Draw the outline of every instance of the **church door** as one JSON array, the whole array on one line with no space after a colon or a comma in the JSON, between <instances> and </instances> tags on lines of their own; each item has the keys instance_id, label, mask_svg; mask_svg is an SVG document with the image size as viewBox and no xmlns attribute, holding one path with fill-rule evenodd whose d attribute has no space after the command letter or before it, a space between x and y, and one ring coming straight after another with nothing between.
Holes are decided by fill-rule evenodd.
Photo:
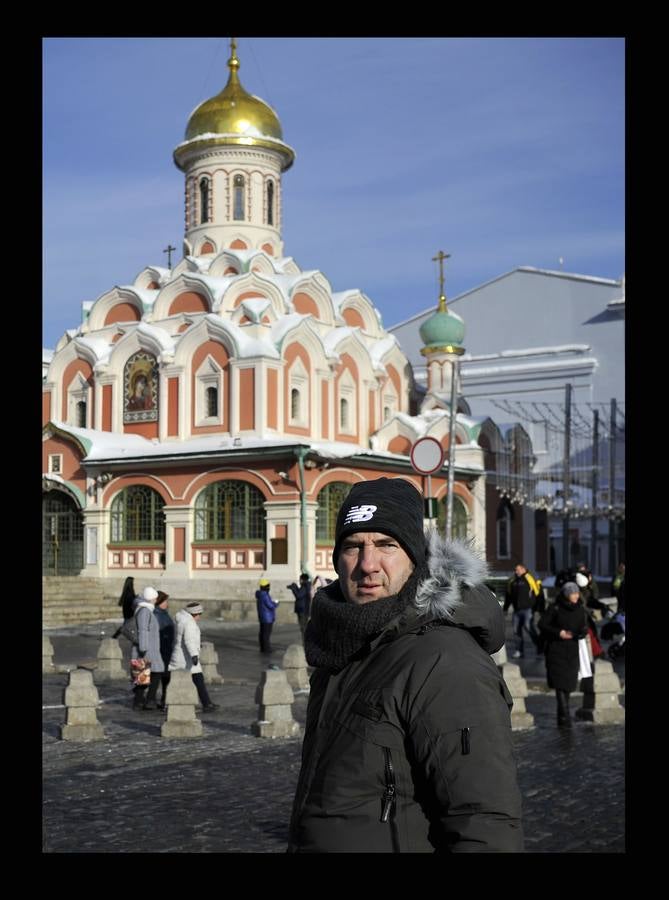
<instances>
[{"instance_id":1,"label":"church door","mask_svg":"<svg viewBox=\"0 0 669 900\"><path fill-rule=\"evenodd\" d=\"M71 498L57 489L43 493L42 505L43 535L42 554L43 562L42 571L43 575L78 575L83 567L83 515Z\"/></svg>"}]
</instances>

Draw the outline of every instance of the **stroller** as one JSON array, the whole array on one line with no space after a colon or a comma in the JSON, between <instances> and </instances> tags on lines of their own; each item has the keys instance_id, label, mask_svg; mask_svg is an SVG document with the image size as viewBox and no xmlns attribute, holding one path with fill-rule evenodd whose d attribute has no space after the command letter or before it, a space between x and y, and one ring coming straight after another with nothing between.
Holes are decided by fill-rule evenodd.
<instances>
[{"instance_id":1,"label":"stroller","mask_svg":"<svg viewBox=\"0 0 669 900\"><path fill-rule=\"evenodd\" d=\"M607 622L602 626L601 635L603 639L612 641L608 648L608 655L611 660L615 660L625 655L625 613L617 613L611 621Z\"/></svg>"}]
</instances>

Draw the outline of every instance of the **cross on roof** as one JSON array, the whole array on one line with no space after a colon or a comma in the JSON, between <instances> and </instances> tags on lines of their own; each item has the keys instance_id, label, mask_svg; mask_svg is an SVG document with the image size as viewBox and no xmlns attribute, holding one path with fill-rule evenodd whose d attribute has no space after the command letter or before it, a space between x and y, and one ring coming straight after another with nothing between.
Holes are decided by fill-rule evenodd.
<instances>
[{"instance_id":1,"label":"cross on roof","mask_svg":"<svg viewBox=\"0 0 669 900\"><path fill-rule=\"evenodd\" d=\"M451 255L440 250L436 256L431 259L434 261L438 261L440 269L440 298L439 296L440 308L442 311L446 309L446 297L444 293L444 282L443 261L451 256Z\"/></svg>"}]
</instances>

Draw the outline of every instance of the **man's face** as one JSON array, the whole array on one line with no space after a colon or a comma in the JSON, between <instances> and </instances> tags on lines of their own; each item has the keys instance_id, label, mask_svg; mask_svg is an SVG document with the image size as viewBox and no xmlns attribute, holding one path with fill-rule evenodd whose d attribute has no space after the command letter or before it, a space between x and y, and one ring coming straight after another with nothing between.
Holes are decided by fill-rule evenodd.
<instances>
[{"instance_id":1,"label":"man's face","mask_svg":"<svg viewBox=\"0 0 669 900\"><path fill-rule=\"evenodd\" d=\"M367 603L397 594L406 582L414 568L414 563L396 539L388 535L375 532L359 532L347 536L342 542L337 564L337 572L339 576L342 590L347 601L359 604Z\"/></svg>"},{"instance_id":2,"label":"man's face","mask_svg":"<svg viewBox=\"0 0 669 900\"><path fill-rule=\"evenodd\" d=\"M525 567L521 565L517 565L515 568L515 573L517 577L520 577L526 573L526 571Z\"/></svg>"}]
</instances>

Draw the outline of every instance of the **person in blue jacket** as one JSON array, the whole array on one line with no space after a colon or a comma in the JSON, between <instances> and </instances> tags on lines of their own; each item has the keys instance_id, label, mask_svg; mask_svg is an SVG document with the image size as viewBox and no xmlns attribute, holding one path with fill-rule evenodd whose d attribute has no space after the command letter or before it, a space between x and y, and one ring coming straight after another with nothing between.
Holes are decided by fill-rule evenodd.
<instances>
[{"instance_id":1,"label":"person in blue jacket","mask_svg":"<svg viewBox=\"0 0 669 900\"><path fill-rule=\"evenodd\" d=\"M276 608L279 602L272 599L270 592L270 583L268 579L264 578L259 581L259 588L255 593L258 617L260 625L259 632L259 639L260 649L263 654L269 654L272 652L271 647L271 634L276 615Z\"/></svg>"}]
</instances>

